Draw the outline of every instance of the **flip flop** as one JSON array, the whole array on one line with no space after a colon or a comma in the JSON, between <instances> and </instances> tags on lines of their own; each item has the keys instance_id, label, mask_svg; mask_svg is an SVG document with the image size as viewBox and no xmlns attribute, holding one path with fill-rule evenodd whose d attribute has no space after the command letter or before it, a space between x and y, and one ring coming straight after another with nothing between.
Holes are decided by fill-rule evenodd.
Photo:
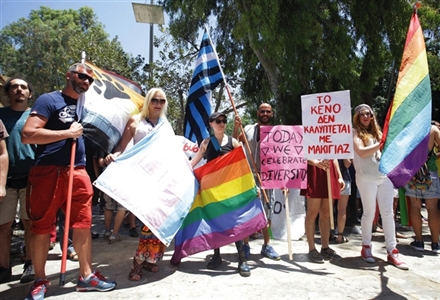
<instances>
[{"instance_id":1,"label":"flip flop","mask_svg":"<svg viewBox=\"0 0 440 300\"><path fill-rule=\"evenodd\" d=\"M339 236L342 236L342 241L338 241L338 240L336 237L336 243L340 244L349 242L349 239L347 238L342 234L337 234L339 238Z\"/></svg>"},{"instance_id":2,"label":"flip flop","mask_svg":"<svg viewBox=\"0 0 440 300\"><path fill-rule=\"evenodd\" d=\"M76 252L71 252L73 253L69 253L67 256L68 259L72 261L77 261L79 260L78 256Z\"/></svg>"}]
</instances>

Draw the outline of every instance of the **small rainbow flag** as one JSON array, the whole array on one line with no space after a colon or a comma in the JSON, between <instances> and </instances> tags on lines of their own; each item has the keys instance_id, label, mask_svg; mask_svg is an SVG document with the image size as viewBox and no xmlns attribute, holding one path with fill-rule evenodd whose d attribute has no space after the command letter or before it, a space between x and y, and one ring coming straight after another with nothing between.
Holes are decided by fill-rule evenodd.
<instances>
[{"instance_id":1,"label":"small rainbow flag","mask_svg":"<svg viewBox=\"0 0 440 300\"><path fill-rule=\"evenodd\" d=\"M410 22L397 82L395 95L386 117L382 141L385 141L379 169L383 173L393 182L395 188L400 188L406 184L426 161L428 153L428 144L431 125L431 92L427 58L423 32L415 11Z\"/></svg>"},{"instance_id":2,"label":"small rainbow flag","mask_svg":"<svg viewBox=\"0 0 440 300\"><path fill-rule=\"evenodd\" d=\"M257 191L254 179L242 147L238 147L232 151L209 162L194 171L196 177L200 183L200 189L182 225L175 238L175 251L171 260L171 264L178 265L183 257L203 251L220 247L242 239L266 226L267 222L261 202L257 195Z\"/></svg>"}]
</instances>

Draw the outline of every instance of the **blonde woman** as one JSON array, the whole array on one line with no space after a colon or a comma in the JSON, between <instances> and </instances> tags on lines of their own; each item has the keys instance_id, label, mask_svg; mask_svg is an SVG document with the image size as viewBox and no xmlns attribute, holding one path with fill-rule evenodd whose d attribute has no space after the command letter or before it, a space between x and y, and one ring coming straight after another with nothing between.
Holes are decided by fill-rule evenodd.
<instances>
[{"instance_id":1,"label":"blonde woman","mask_svg":"<svg viewBox=\"0 0 440 300\"><path fill-rule=\"evenodd\" d=\"M133 139L134 145L150 133L156 125L162 122L168 122L166 118L167 100L164 91L159 88L151 88L146 96L143 107L140 113L131 117L128 121L122 137L113 154L109 154L105 159L106 164L110 163L124 151L129 143ZM140 234L138 247L133 258L133 265L129 275L129 280L134 281L139 281L142 276L142 268L152 272L158 272L159 268L156 262L162 259L165 251L166 247L151 231L148 227L144 225Z\"/></svg>"},{"instance_id":2,"label":"blonde woman","mask_svg":"<svg viewBox=\"0 0 440 300\"><path fill-rule=\"evenodd\" d=\"M362 104L356 107L353 119L354 149L354 166L356 170L356 183L360 194L363 207L363 213L361 221L362 231L362 245L361 256L363 260L369 263L375 262L372 252L372 247L371 243L372 235L372 226L376 208L376 198L380 210L385 238L387 254L387 261L400 269L407 270L409 269L406 263L400 258L399 253L396 247L395 227L393 209L393 185L386 175L379 171L379 164L381 153L379 149L382 135L381 129L377 122L373 111L369 105Z\"/></svg>"}]
</instances>

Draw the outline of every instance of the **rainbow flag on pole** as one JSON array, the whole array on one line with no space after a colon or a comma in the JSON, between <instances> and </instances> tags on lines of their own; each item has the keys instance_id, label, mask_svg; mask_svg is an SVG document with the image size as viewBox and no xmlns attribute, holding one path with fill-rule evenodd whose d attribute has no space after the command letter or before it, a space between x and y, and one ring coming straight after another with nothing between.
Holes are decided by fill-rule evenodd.
<instances>
[{"instance_id":1,"label":"rainbow flag on pole","mask_svg":"<svg viewBox=\"0 0 440 300\"><path fill-rule=\"evenodd\" d=\"M182 258L203 251L220 247L242 239L266 226L267 222L261 202L257 195L257 191L254 179L242 147L238 147L232 151L209 162L194 171L196 177L200 183L200 189L182 225L175 238L175 251L170 262L175 265L179 264Z\"/></svg>"},{"instance_id":2,"label":"rainbow flag on pole","mask_svg":"<svg viewBox=\"0 0 440 300\"><path fill-rule=\"evenodd\" d=\"M431 125L431 93L429 73L423 32L415 11L410 22L397 82L395 95L386 117L383 136L384 144L379 170L387 175L396 188L404 186L414 175L417 171L426 161L428 153L428 144Z\"/></svg>"}]
</instances>

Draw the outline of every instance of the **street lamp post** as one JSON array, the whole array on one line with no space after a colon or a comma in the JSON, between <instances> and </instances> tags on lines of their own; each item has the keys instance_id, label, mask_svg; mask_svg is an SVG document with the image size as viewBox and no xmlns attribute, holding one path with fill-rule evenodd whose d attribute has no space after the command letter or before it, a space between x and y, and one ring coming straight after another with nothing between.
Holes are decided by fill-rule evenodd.
<instances>
[{"instance_id":1,"label":"street lamp post","mask_svg":"<svg viewBox=\"0 0 440 300\"><path fill-rule=\"evenodd\" d=\"M154 5L154 0L151 0L150 5L146 4L132 3L133 8L135 17L136 18L136 22L141 23L150 23L150 44L149 55L150 73L151 77L151 68L153 61L153 24L164 24L164 16L162 7L158 5Z\"/></svg>"}]
</instances>

